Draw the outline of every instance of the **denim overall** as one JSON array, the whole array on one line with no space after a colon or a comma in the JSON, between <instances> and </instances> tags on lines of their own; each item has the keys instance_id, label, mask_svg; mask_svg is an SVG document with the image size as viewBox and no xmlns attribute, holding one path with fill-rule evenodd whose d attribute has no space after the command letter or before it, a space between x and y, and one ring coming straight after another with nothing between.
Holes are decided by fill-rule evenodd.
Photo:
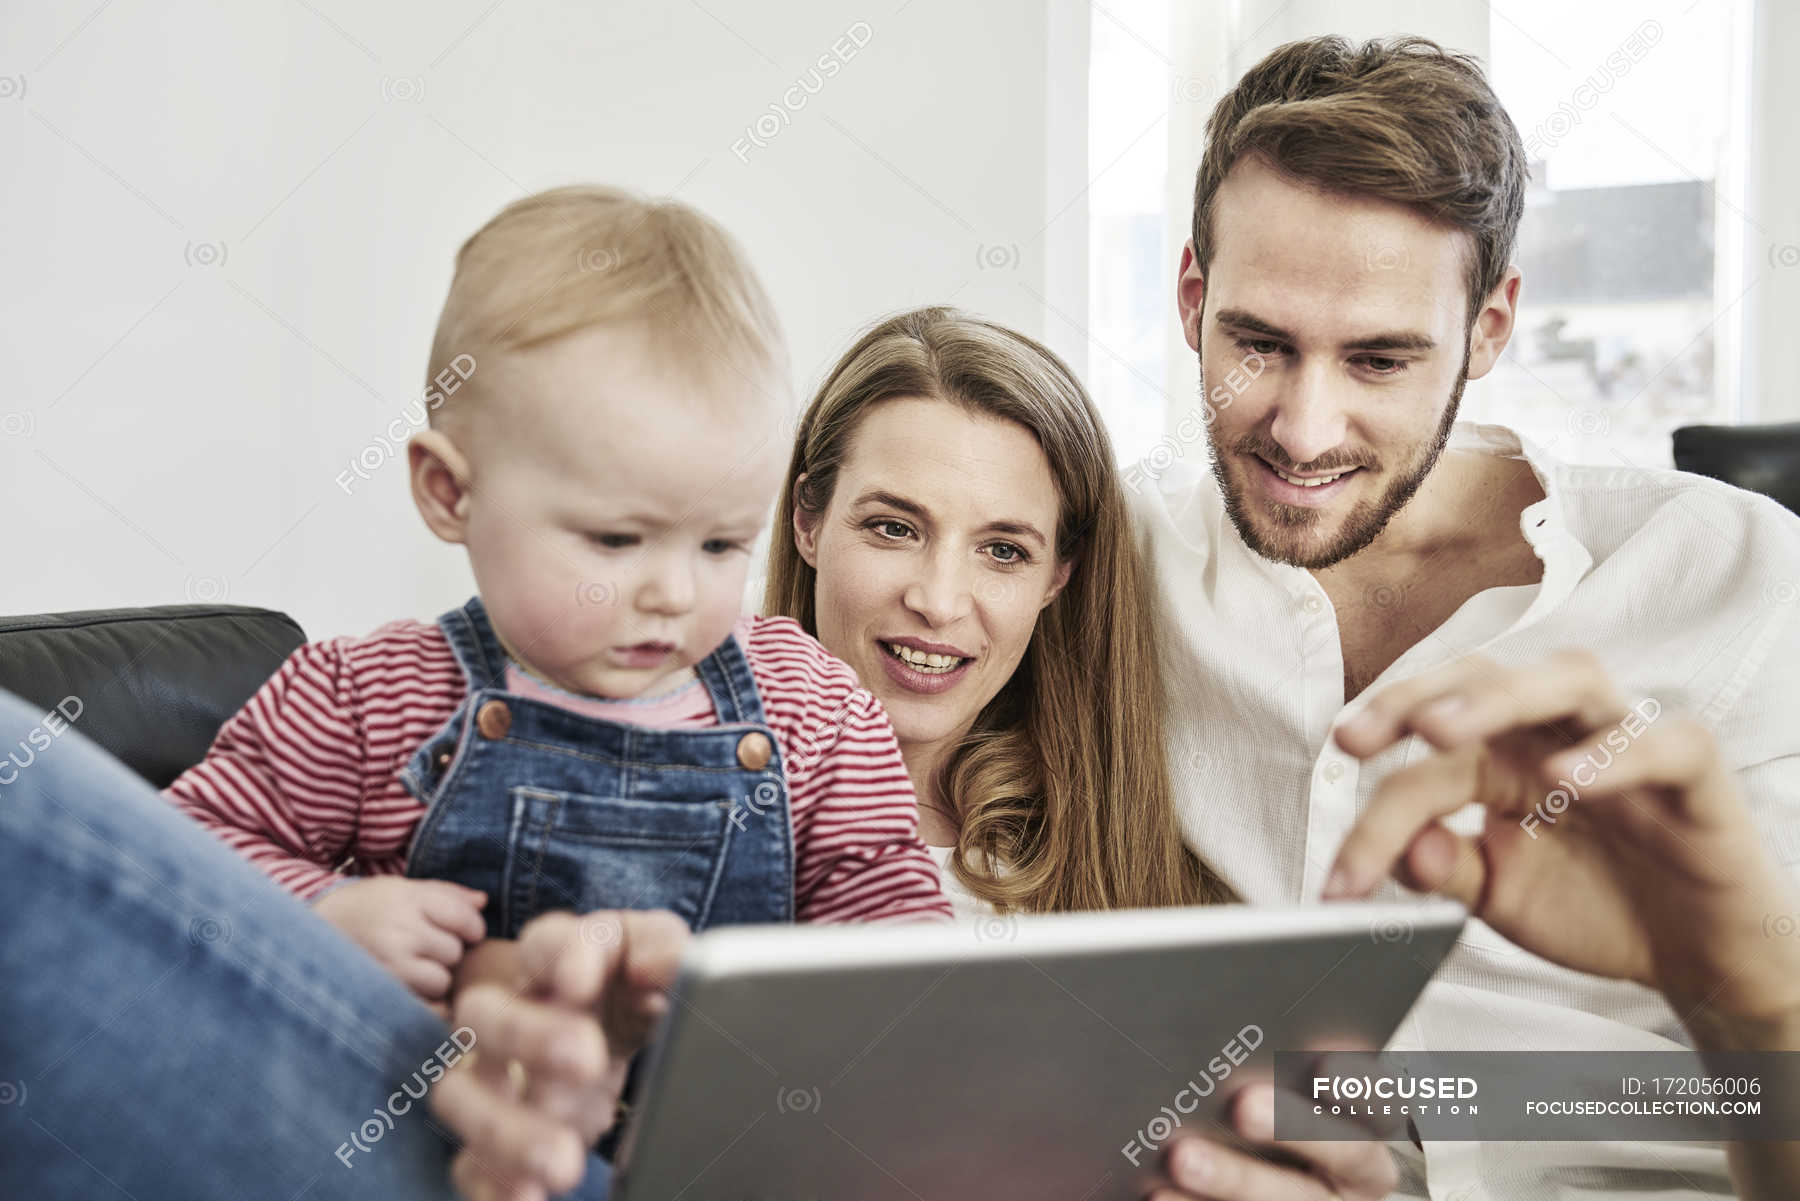
<instances>
[{"instance_id":1,"label":"denim overall","mask_svg":"<svg viewBox=\"0 0 1800 1201\"><path fill-rule=\"evenodd\" d=\"M469 683L469 694L439 733L416 752L400 775L407 789L429 807L411 841L408 876L451 880L486 892L488 936L514 939L530 919L551 910L671 909L697 931L711 925L792 921L794 908L793 853L786 785L777 741L766 723L750 666L736 638L730 638L694 667L715 708L720 725L702 729L654 730L594 718L504 690L507 659L478 596L438 620Z\"/></svg>"}]
</instances>

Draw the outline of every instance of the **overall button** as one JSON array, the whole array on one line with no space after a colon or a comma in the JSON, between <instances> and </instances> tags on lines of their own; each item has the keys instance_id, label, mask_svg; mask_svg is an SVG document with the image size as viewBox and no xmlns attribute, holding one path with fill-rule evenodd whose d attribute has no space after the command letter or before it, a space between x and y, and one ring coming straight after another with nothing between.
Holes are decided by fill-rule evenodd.
<instances>
[{"instance_id":1,"label":"overall button","mask_svg":"<svg viewBox=\"0 0 1800 1201\"><path fill-rule=\"evenodd\" d=\"M496 699L485 702L477 711L476 720L477 728L481 735L489 739L503 739L510 729L512 719L509 707L505 702Z\"/></svg>"},{"instance_id":2,"label":"overall button","mask_svg":"<svg viewBox=\"0 0 1800 1201\"><path fill-rule=\"evenodd\" d=\"M449 742L443 742L436 745L432 750L431 755L436 768L440 771L446 770L454 758L454 744Z\"/></svg>"},{"instance_id":3,"label":"overall button","mask_svg":"<svg viewBox=\"0 0 1800 1201\"><path fill-rule=\"evenodd\" d=\"M773 747L768 737L760 732L751 732L743 736L739 741L736 748L736 757L744 768L754 771L761 771L769 762L773 753Z\"/></svg>"}]
</instances>

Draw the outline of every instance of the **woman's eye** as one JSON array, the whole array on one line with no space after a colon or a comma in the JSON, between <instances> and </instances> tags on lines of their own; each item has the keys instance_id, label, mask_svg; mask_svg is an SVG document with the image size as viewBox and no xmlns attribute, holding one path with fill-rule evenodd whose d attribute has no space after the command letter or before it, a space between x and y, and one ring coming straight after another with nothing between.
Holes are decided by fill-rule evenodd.
<instances>
[{"instance_id":1,"label":"woman's eye","mask_svg":"<svg viewBox=\"0 0 1800 1201\"><path fill-rule=\"evenodd\" d=\"M621 549L636 545L639 541L638 536L632 534L597 532L591 532L586 535L590 542L609 549Z\"/></svg>"},{"instance_id":2,"label":"woman's eye","mask_svg":"<svg viewBox=\"0 0 1800 1201\"><path fill-rule=\"evenodd\" d=\"M874 530L884 538L891 540L899 540L905 538L912 530L904 523L890 519L877 519L867 524L867 528Z\"/></svg>"},{"instance_id":3,"label":"woman's eye","mask_svg":"<svg viewBox=\"0 0 1800 1201\"><path fill-rule=\"evenodd\" d=\"M1011 543L1002 542L993 544L990 549L997 561L1003 564L1025 563L1030 561L1030 556L1022 547Z\"/></svg>"}]
</instances>

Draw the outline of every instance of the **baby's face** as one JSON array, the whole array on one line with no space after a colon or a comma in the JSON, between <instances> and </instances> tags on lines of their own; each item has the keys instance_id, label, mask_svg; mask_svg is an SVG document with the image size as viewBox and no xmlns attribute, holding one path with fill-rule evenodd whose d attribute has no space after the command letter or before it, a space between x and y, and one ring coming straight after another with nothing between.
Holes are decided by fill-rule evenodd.
<instances>
[{"instance_id":1,"label":"baby's face","mask_svg":"<svg viewBox=\"0 0 1800 1201\"><path fill-rule=\"evenodd\" d=\"M668 362L639 327L605 326L571 335L499 362L469 416L470 436L458 439L471 462L466 541L479 591L500 638L528 669L570 691L622 699L660 691L724 641L741 610L752 544L769 517L792 439L783 419L785 382L767 374L749 380L724 366L707 373Z\"/></svg>"}]
</instances>

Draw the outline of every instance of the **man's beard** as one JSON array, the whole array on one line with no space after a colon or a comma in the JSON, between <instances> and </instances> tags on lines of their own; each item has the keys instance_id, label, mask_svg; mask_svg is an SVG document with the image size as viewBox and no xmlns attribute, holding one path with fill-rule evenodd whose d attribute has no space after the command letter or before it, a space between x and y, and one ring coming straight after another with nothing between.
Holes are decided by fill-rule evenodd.
<instances>
[{"instance_id":1,"label":"man's beard","mask_svg":"<svg viewBox=\"0 0 1800 1201\"><path fill-rule=\"evenodd\" d=\"M1340 533L1326 545L1308 550L1303 535L1318 526L1325 513L1318 508L1262 501L1259 511L1277 527L1265 535L1251 519L1244 487L1232 478L1226 463L1226 454L1259 456L1290 474L1307 475L1355 466L1378 472L1383 464L1370 453L1360 455L1331 452L1306 464L1294 464L1272 438L1256 432L1245 433L1226 449L1212 443L1212 468L1224 499L1227 514L1247 546L1262 557L1311 570L1328 568L1367 548L1414 495L1436 465L1449 440L1467 380L1470 346L1466 341L1464 360L1435 435L1418 452L1378 500L1358 502L1344 519ZM1203 364L1201 395L1205 395Z\"/></svg>"}]
</instances>

